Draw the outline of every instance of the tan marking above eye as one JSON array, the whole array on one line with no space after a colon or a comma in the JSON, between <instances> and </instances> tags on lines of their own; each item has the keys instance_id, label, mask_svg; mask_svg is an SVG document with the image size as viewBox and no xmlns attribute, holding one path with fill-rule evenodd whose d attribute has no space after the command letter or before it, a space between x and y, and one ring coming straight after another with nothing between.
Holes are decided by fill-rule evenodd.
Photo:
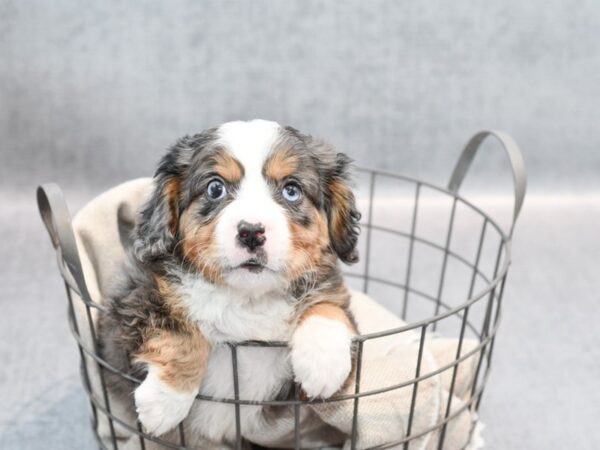
<instances>
[{"instance_id":1,"label":"tan marking above eye","mask_svg":"<svg viewBox=\"0 0 600 450\"><path fill-rule=\"evenodd\" d=\"M215 164L213 168L217 174L229 183L235 183L240 181L244 174L243 167L239 161L224 150L221 150L215 154L214 158Z\"/></svg>"},{"instance_id":2,"label":"tan marking above eye","mask_svg":"<svg viewBox=\"0 0 600 450\"><path fill-rule=\"evenodd\" d=\"M264 170L266 177L276 181L280 181L292 175L298 170L299 160L297 156L292 153L290 149L284 148L273 153L266 162Z\"/></svg>"}]
</instances>

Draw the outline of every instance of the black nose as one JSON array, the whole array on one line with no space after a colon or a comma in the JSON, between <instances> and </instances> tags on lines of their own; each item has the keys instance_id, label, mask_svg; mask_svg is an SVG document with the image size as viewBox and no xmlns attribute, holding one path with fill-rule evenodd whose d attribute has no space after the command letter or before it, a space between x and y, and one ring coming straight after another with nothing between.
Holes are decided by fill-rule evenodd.
<instances>
[{"instance_id":1,"label":"black nose","mask_svg":"<svg viewBox=\"0 0 600 450\"><path fill-rule=\"evenodd\" d=\"M251 224L245 221L241 221L238 225L238 239L241 244L246 247L251 251L253 251L257 248L262 246L266 240L265 234L265 230L264 226L260 223Z\"/></svg>"}]
</instances>

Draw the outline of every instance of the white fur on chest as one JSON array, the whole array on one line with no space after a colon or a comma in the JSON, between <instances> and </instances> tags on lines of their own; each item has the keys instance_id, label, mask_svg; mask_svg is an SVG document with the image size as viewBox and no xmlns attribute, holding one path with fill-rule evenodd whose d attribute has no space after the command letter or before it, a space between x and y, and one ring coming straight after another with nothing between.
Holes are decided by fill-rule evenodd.
<instances>
[{"instance_id":1,"label":"white fur on chest","mask_svg":"<svg viewBox=\"0 0 600 450\"><path fill-rule=\"evenodd\" d=\"M293 300L283 292L271 293L266 293L256 296L240 291L214 285L197 276L187 275L182 279L181 292L183 301L187 308L190 319L197 323L207 340L213 344L228 342L238 342L248 340L288 340L290 336L294 310Z\"/></svg>"},{"instance_id":2,"label":"white fur on chest","mask_svg":"<svg viewBox=\"0 0 600 450\"><path fill-rule=\"evenodd\" d=\"M210 284L198 277L189 276L182 279L181 294L191 319L195 321L212 346L207 368L200 389L201 394L219 398L234 398L232 350L225 342L238 342L248 340L290 340L294 305L284 294L265 294L256 298ZM258 401L275 398L285 383L293 377L287 348L241 346L237 351L239 395L241 399ZM235 415L233 405L214 402L196 402L189 415L189 425L191 429L213 440L233 439L235 435ZM264 426L262 408L254 406L242 406L239 411L244 435Z\"/></svg>"}]
</instances>

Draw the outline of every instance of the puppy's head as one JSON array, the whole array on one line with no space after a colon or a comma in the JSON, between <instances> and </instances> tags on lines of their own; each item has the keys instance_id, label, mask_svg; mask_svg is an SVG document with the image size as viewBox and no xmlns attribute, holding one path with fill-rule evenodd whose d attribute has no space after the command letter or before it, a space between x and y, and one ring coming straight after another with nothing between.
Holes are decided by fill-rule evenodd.
<instances>
[{"instance_id":1,"label":"puppy's head","mask_svg":"<svg viewBox=\"0 0 600 450\"><path fill-rule=\"evenodd\" d=\"M316 271L335 256L347 263L357 262L358 213L356 209L354 196L347 182L349 159L323 142L272 122L257 120L248 122L230 122L197 135L179 140L162 159L154 179L154 192L141 213L134 249L136 257L143 262L177 258L212 282L246 290L267 289L286 286L308 273Z\"/></svg>"}]
</instances>

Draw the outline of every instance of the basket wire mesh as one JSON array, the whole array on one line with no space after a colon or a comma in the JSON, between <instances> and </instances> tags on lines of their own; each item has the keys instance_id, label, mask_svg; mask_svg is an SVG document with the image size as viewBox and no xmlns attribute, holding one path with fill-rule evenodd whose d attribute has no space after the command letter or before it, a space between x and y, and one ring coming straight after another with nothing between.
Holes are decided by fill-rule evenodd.
<instances>
[{"instance_id":1,"label":"basket wire mesh","mask_svg":"<svg viewBox=\"0 0 600 450\"><path fill-rule=\"evenodd\" d=\"M380 170L358 169L363 194L358 196L363 213L361 245L362 262L345 273L348 285L371 295L408 323L404 326L356 336L353 340L356 360L353 394L342 394L319 402L352 401L352 424L349 438L351 450L356 448L361 398L408 387L412 390L405 435L402 439L372 448L409 448L411 442L429 433L438 432L437 450L443 450L448 423L466 408L477 413L489 375L495 339L500 319L502 301L510 260L510 246L513 229L524 200L526 183L525 167L520 151L510 136L498 131L483 131L476 134L466 145L453 172L447 189L420 180ZM162 448L188 450L184 428L180 423L177 444L146 434L139 423L129 423L113 412L105 374L110 371L129 381L133 388L142 381L116 369L99 356L95 314L106 308L90 299L66 204L57 185L48 183L38 188L38 205L57 255L58 266L67 291L69 324L81 357L81 374L92 412L92 425L100 448L119 450L116 427L122 427L139 438L139 447L145 450L147 443L161 444ZM481 144L489 136L495 137L506 152L510 162L515 186L515 200L511 225L507 233L486 213L459 195L458 191ZM407 332L418 334L418 350L414 377L379 389L361 390L361 375L365 342ZM228 344L231 355L234 393L233 398L215 398L199 394L196 401L231 403L235 412L235 449L247 448L241 427L240 408L245 405L289 407L294 410L294 449L301 449L300 408L314 401L301 398L299 385L294 385L294 400L253 401L240 398L238 352L243 347L287 347L287 342L268 342L249 341ZM419 382L444 373L451 373L450 389L444 413L434 425L416 433L412 432ZM454 360L433 371L422 373L422 363L426 337L437 332L459 335ZM459 364L472 357L477 361L470 387L469 399L458 410L451 407ZM85 334L75 315L75 303L82 301L85 309ZM99 438L98 427L100 417L108 422L109 441ZM93 363L99 378L100 391L94 390L88 365ZM478 344L468 351L462 351L466 335L475 338ZM457 227L458 218L466 211L472 219L468 226ZM449 211L444 221L427 211L439 211L445 208ZM433 257L435 264L424 262L420 252ZM461 278L465 283L457 289L452 288L453 281ZM394 222L395 211L406 220L404 224ZM468 242L468 251L459 249L460 242ZM463 277L451 272L462 266ZM456 237L460 230L465 231L460 239ZM398 195L402 189L409 195Z\"/></svg>"}]
</instances>

